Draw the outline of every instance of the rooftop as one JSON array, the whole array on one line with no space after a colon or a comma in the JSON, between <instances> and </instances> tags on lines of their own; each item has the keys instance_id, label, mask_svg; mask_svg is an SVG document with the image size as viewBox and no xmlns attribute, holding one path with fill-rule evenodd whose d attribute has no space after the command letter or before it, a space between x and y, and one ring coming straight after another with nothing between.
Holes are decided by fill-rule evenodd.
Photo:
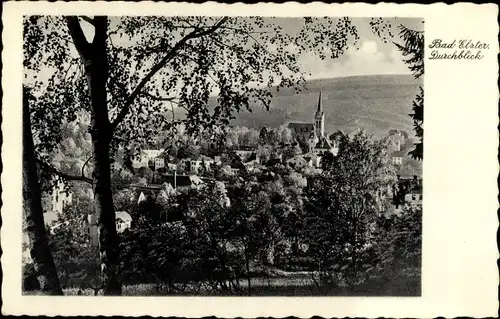
<instances>
[{"instance_id":1,"label":"rooftop","mask_svg":"<svg viewBox=\"0 0 500 319\"><path fill-rule=\"evenodd\" d=\"M315 146L316 149L331 149L332 147L330 143L325 137L321 137L317 144Z\"/></svg>"}]
</instances>

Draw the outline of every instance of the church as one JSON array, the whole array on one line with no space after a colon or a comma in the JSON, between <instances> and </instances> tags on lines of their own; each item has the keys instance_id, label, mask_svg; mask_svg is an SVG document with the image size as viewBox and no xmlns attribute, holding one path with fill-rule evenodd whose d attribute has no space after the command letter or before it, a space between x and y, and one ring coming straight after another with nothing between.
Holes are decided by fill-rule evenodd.
<instances>
[{"instance_id":1,"label":"church","mask_svg":"<svg viewBox=\"0 0 500 319\"><path fill-rule=\"evenodd\" d=\"M292 131L296 139L299 140L299 139L308 143L311 152L317 154L322 153L326 151L336 154L336 147L332 146L332 144L325 135L325 114L323 110L322 101L322 91L320 91L318 99L317 108L316 112L314 116L314 123L304 123L292 122L288 124L288 128Z\"/></svg>"}]
</instances>

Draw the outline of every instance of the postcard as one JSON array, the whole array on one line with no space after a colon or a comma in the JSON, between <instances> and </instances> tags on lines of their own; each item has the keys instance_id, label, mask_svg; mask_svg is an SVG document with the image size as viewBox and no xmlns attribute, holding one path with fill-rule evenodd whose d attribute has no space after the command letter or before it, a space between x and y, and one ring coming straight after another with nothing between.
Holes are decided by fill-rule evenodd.
<instances>
[{"instance_id":1,"label":"postcard","mask_svg":"<svg viewBox=\"0 0 500 319\"><path fill-rule=\"evenodd\" d=\"M478 317L495 316L498 308L497 190L498 164L498 7L493 4L339 4L311 3L255 4L123 2L39 2L7 2L3 10L2 206L2 314L27 315L281 317Z\"/></svg>"}]
</instances>

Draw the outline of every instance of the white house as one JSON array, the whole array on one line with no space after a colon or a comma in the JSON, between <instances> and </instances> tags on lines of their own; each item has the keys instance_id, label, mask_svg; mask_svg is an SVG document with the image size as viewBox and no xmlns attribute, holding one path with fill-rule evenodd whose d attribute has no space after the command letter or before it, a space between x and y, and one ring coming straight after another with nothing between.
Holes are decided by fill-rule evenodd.
<instances>
[{"instance_id":1,"label":"white house","mask_svg":"<svg viewBox=\"0 0 500 319\"><path fill-rule=\"evenodd\" d=\"M164 149L146 149L141 152L145 153L148 158L153 159L157 157L162 153L164 152Z\"/></svg>"},{"instance_id":2,"label":"white house","mask_svg":"<svg viewBox=\"0 0 500 319\"><path fill-rule=\"evenodd\" d=\"M405 155L405 151L403 150L399 151L398 151L391 154L392 159L392 163L395 165L402 165L403 163L403 158Z\"/></svg>"},{"instance_id":3,"label":"white house","mask_svg":"<svg viewBox=\"0 0 500 319\"><path fill-rule=\"evenodd\" d=\"M317 168L321 166L321 156L317 154L312 152L313 153L307 153L303 155L302 156L305 161L306 161L308 166L310 167Z\"/></svg>"},{"instance_id":4,"label":"white house","mask_svg":"<svg viewBox=\"0 0 500 319\"><path fill-rule=\"evenodd\" d=\"M209 157L205 156L201 155L203 156L198 156L186 159L181 160L181 168L186 171L193 174L197 174L203 165L205 169L210 170L211 166L215 161Z\"/></svg>"},{"instance_id":5,"label":"white house","mask_svg":"<svg viewBox=\"0 0 500 319\"><path fill-rule=\"evenodd\" d=\"M255 148L251 147L245 147L243 146L236 150L235 151L236 155L243 161L245 161L249 159L255 152Z\"/></svg>"},{"instance_id":6,"label":"white house","mask_svg":"<svg viewBox=\"0 0 500 319\"><path fill-rule=\"evenodd\" d=\"M116 214L116 218L117 232L120 233L131 227L132 219L132 217L127 212L123 211L117 211Z\"/></svg>"},{"instance_id":7,"label":"white house","mask_svg":"<svg viewBox=\"0 0 500 319\"><path fill-rule=\"evenodd\" d=\"M312 160L310 164L309 163L304 157L299 155L300 156L296 156L287 160L287 164L288 164L293 167L298 168L304 168L310 165L312 166Z\"/></svg>"},{"instance_id":8,"label":"white house","mask_svg":"<svg viewBox=\"0 0 500 319\"><path fill-rule=\"evenodd\" d=\"M164 157L156 157L154 160L154 166L155 170L157 170L161 168L164 168L165 166L165 161Z\"/></svg>"},{"instance_id":9,"label":"white house","mask_svg":"<svg viewBox=\"0 0 500 319\"><path fill-rule=\"evenodd\" d=\"M132 165L134 168L147 167L149 166L150 161L152 161L157 157L164 152L164 149L146 149L141 151L140 156L138 160L134 160ZM156 165L156 161L154 164Z\"/></svg>"},{"instance_id":10,"label":"white house","mask_svg":"<svg viewBox=\"0 0 500 319\"><path fill-rule=\"evenodd\" d=\"M123 211L115 211L117 232L120 233L131 227L132 218L127 212ZM98 246L99 242L98 235L98 231L97 218L95 214L90 214L87 216L87 220L89 231L92 246Z\"/></svg>"},{"instance_id":11,"label":"white house","mask_svg":"<svg viewBox=\"0 0 500 319\"><path fill-rule=\"evenodd\" d=\"M65 190L64 187L64 183L60 182L54 187L50 196L50 206L49 210L53 212L60 213L62 213L65 207L72 204L72 196L71 192Z\"/></svg>"}]
</instances>

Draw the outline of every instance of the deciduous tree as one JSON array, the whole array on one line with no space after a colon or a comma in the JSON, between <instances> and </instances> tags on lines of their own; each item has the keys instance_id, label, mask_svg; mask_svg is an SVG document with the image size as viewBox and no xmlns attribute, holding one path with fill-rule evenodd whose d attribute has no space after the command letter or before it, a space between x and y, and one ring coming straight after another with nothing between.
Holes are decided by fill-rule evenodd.
<instances>
[{"instance_id":1,"label":"deciduous tree","mask_svg":"<svg viewBox=\"0 0 500 319\"><path fill-rule=\"evenodd\" d=\"M52 295L61 295L63 294L54 262L49 246L44 220L41 188L38 179L38 174L30 118L30 95L27 89L23 87L23 188L23 213L25 225L29 240L28 246L36 275L40 284L41 292Z\"/></svg>"},{"instance_id":2,"label":"deciduous tree","mask_svg":"<svg viewBox=\"0 0 500 319\"><path fill-rule=\"evenodd\" d=\"M331 277L335 274L342 274L349 284L355 283L359 278L362 262L362 254L370 237L371 225L387 208L392 198L392 189L396 181L396 175L389 161L384 143L370 139L371 138L361 131L348 139L340 145L339 153L328 162L324 164L322 174L312 179L306 188L306 236L309 240L311 252L316 260L322 278L334 282L338 280Z\"/></svg>"},{"instance_id":3,"label":"deciduous tree","mask_svg":"<svg viewBox=\"0 0 500 319\"><path fill-rule=\"evenodd\" d=\"M92 183L95 207L98 220L100 254L105 285L104 294L120 294L118 239L116 232L111 185L111 165L119 145L128 147L124 150L129 157L137 155L138 145L143 145L154 132L171 129L182 122L190 134L199 134L200 127L225 129L235 112L249 108L249 101L254 100L269 109L272 86L285 87L304 84L297 57L304 51L315 51L324 58L326 52L335 59L347 48L350 38L357 40L356 30L349 18L327 19L305 18L302 29L293 35L285 33L282 27L265 18L215 17L118 17L111 19L102 16L90 17L28 17L37 21L32 33L26 32L26 41L36 45L38 50L32 49L33 63L25 64L27 82L37 93L37 108L31 110L37 137L37 155L45 171L67 179ZM76 121L79 113L87 113L90 118L93 170L91 177L70 175L51 166L47 159L61 141L60 127L62 123ZM185 110L183 119L176 118L172 103ZM218 95L216 107L208 108L210 94Z\"/></svg>"}]
</instances>

